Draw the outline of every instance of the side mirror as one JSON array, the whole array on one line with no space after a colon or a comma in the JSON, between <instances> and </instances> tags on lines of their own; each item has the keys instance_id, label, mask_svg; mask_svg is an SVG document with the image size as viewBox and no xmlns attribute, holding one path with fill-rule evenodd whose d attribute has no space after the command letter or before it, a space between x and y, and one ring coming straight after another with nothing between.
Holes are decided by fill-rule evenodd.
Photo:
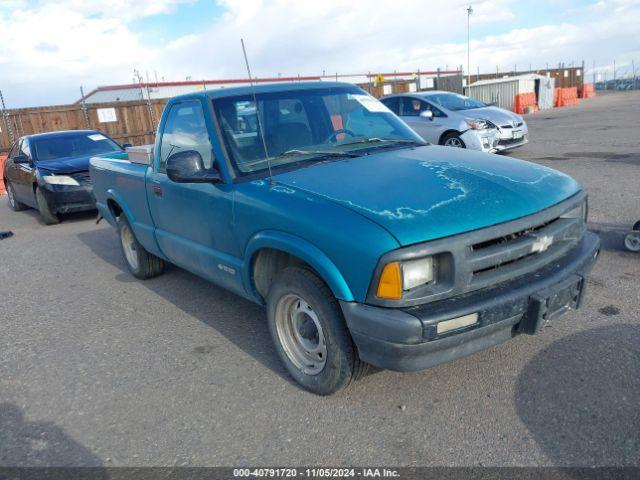
<instances>
[{"instance_id":1,"label":"side mirror","mask_svg":"<svg viewBox=\"0 0 640 480\"><path fill-rule=\"evenodd\" d=\"M132 147L134 146L130 143L124 143L123 145L122 143L122 148L125 149Z\"/></svg>"},{"instance_id":2,"label":"side mirror","mask_svg":"<svg viewBox=\"0 0 640 480\"><path fill-rule=\"evenodd\" d=\"M421 112L419 116L422 118L428 119L431 120L433 119L433 112L430 110L425 110Z\"/></svg>"},{"instance_id":3,"label":"side mirror","mask_svg":"<svg viewBox=\"0 0 640 480\"><path fill-rule=\"evenodd\" d=\"M167 160L166 165L166 172L169 179L178 183L218 183L222 181L220 174L216 169L205 169L202 157L197 151L191 150L185 151L172 154Z\"/></svg>"},{"instance_id":4,"label":"side mirror","mask_svg":"<svg viewBox=\"0 0 640 480\"><path fill-rule=\"evenodd\" d=\"M23 154L19 154L13 158L13 162L17 164L29 164L30 162L29 158L25 155Z\"/></svg>"}]
</instances>

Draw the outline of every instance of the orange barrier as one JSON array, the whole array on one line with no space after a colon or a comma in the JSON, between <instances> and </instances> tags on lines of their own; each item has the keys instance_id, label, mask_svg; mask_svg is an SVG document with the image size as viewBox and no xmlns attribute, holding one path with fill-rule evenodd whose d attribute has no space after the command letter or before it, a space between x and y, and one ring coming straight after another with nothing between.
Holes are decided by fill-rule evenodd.
<instances>
[{"instance_id":1,"label":"orange barrier","mask_svg":"<svg viewBox=\"0 0 640 480\"><path fill-rule=\"evenodd\" d=\"M569 106L578 105L579 103L577 87L571 87L567 88L559 88L555 89L554 96L554 105L557 107Z\"/></svg>"},{"instance_id":2,"label":"orange barrier","mask_svg":"<svg viewBox=\"0 0 640 480\"><path fill-rule=\"evenodd\" d=\"M531 91L531 93L516 94L514 100L514 112L518 114L531 113L537 110L537 99L535 93Z\"/></svg>"},{"instance_id":3,"label":"orange barrier","mask_svg":"<svg viewBox=\"0 0 640 480\"><path fill-rule=\"evenodd\" d=\"M595 96L595 91L594 84L592 83L584 83L580 91L579 92L579 98L590 98Z\"/></svg>"},{"instance_id":4,"label":"orange barrier","mask_svg":"<svg viewBox=\"0 0 640 480\"><path fill-rule=\"evenodd\" d=\"M3 171L4 163L6 159L6 155L0 155L0 195L2 195L5 193L5 189L3 179Z\"/></svg>"}]
</instances>

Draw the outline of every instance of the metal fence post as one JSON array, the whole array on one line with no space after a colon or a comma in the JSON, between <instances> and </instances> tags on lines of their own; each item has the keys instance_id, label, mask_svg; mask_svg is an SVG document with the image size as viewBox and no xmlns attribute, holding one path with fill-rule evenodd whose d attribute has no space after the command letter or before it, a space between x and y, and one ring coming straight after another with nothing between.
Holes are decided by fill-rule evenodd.
<instances>
[{"instance_id":1,"label":"metal fence post","mask_svg":"<svg viewBox=\"0 0 640 480\"><path fill-rule=\"evenodd\" d=\"M83 113L86 128L89 129L91 128L90 123L87 106L86 105L84 91L82 86L80 86L81 100L81 109Z\"/></svg>"},{"instance_id":2,"label":"metal fence post","mask_svg":"<svg viewBox=\"0 0 640 480\"><path fill-rule=\"evenodd\" d=\"M8 116L8 112L6 111L6 107L3 95L0 89L0 105L2 109L2 115L4 124L7 131L11 145L14 145L15 140Z\"/></svg>"}]
</instances>

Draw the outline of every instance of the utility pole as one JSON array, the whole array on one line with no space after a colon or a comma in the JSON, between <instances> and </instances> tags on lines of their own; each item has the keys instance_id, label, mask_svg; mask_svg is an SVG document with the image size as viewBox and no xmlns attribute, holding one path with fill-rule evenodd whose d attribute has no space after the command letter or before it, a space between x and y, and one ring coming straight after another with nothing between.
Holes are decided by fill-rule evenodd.
<instances>
[{"instance_id":1,"label":"utility pole","mask_svg":"<svg viewBox=\"0 0 640 480\"><path fill-rule=\"evenodd\" d=\"M470 5L466 10L468 15L467 18L467 73L467 86L470 86L470 17L473 12L472 6Z\"/></svg>"},{"instance_id":2,"label":"utility pole","mask_svg":"<svg viewBox=\"0 0 640 480\"><path fill-rule=\"evenodd\" d=\"M596 77L596 72L595 67L596 69L595 58L593 61L593 70L592 68L593 74L593 81L594 87L595 89Z\"/></svg>"}]
</instances>

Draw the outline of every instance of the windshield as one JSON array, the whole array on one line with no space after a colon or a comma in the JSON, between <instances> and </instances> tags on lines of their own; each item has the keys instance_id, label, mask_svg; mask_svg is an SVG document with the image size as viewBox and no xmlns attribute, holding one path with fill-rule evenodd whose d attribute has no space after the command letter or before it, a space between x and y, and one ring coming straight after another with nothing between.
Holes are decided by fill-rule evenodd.
<instances>
[{"instance_id":1,"label":"windshield","mask_svg":"<svg viewBox=\"0 0 640 480\"><path fill-rule=\"evenodd\" d=\"M64 158L90 156L117 151L121 151L121 147L116 143L102 134L96 133L83 133L75 135L68 135L31 140L37 161L49 161Z\"/></svg>"},{"instance_id":2,"label":"windshield","mask_svg":"<svg viewBox=\"0 0 640 480\"><path fill-rule=\"evenodd\" d=\"M323 89L293 90L282 92L258 93L257 98L260 115L259 122L252 94L214 100L214 106L228 151L240 173L252 173L268 169L265 153L265 146L273 168L313 160L325 160L364 154L368 149L389 148L400 146L424 144L424 141L380 102L356 87L334 87ZM260 132L264 131L264 142Z\"/></svg>"},{"instance_id":3,"label":"windshield","mask_svg":"<svg viewBox=\"0 0 640 480\"><path fill-rule=\"evenodd\" d=\"M443 93L439 94L434 94L427 97L429 101L441 106L446 109L453 111L466 110L485 107L487 106L487 104L464 96L459 94L451 93Z\"/></svg>"}]
</instances>

